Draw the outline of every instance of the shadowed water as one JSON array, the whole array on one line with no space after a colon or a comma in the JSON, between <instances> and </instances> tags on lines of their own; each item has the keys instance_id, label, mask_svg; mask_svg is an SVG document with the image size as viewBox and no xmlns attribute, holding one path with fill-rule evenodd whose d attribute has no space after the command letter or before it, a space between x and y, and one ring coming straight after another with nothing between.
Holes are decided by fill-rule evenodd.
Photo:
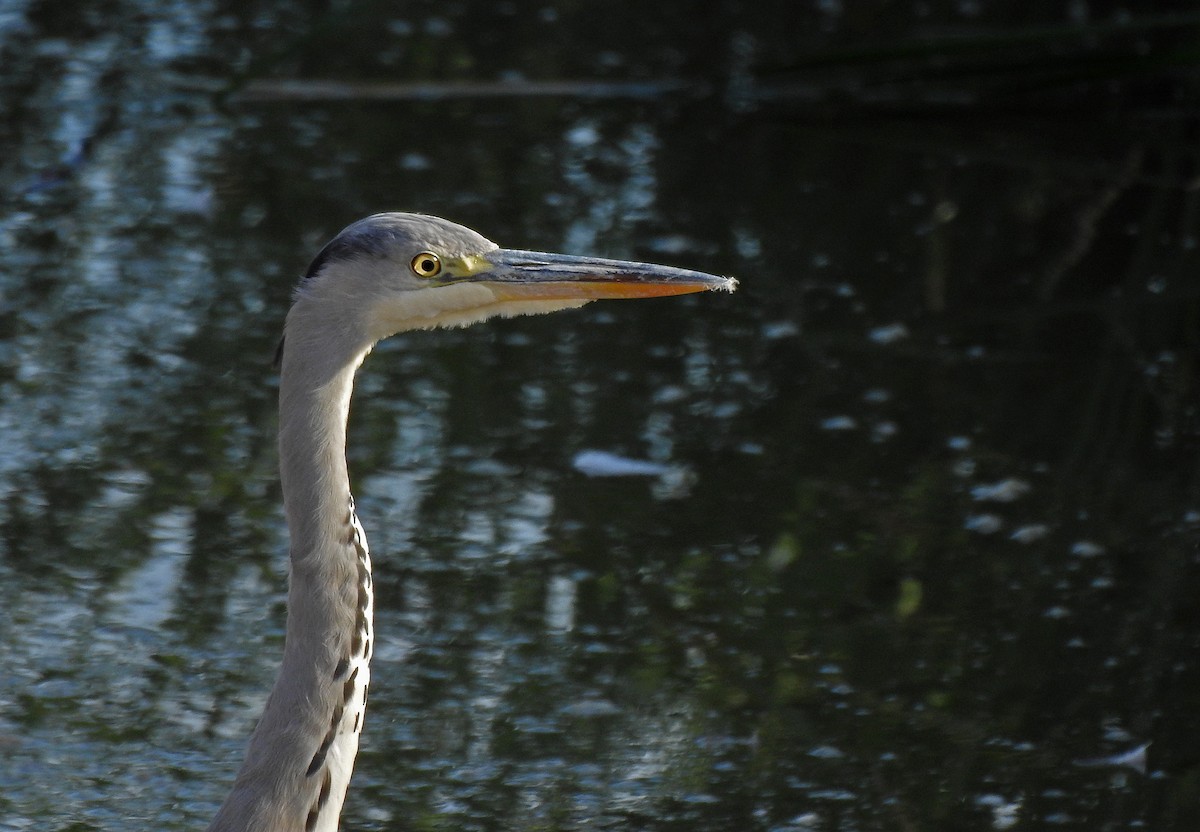
<instances>
[{"instance_id":1,"label":"shadowed water","mask_svg":"<svg viewBox=\"0 0 1200 832\"><path fill-rule=\"evenodd\" d=\"M531 15L501 3L316 14L290 4L251 13L210 4L120 4L102 14L83 5L18 3L0 12L0 98L3 102L0 235L0 829L202 829L229 786L282 654L287 543L276 476L273 352L292 286L326 238L375 210L419 210L462 221L505 246L650 260L738 276L739 293L592 305L575 312L395 338L379 346L361 372L349 428L352 480L376 564L376 657L363 746L345 813L345 829L498 830L1189 829L1200 811L1197 783L1197 331L1196 160L1187 123L1159 110L1081 118L1053 112L880 112L869 82L848 112L809 109L801 92L777 85L788 50L843 48L871 26L826 4L805 12L800 39L779 26L774 5L703 21L679 10L545 8ZM255 80L504 82L503 94L266 96ZM520 94L523 80L597 79L596 88ZM929 33L894 15L881 21L905 37Z\"/></svg>"}]
</instances>

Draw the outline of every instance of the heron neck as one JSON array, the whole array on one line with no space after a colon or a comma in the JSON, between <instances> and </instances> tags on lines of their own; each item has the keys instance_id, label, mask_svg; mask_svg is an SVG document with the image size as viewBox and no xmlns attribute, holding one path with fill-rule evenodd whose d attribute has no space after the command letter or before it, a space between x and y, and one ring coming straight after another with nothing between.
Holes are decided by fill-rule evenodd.
<instances>
[{"instance_id":1,"label":"heron neck","mask_svg":"<svg viewBox=\"0 0 1200 832\"><path fill-rule=\"evenodd\" d=\"M305 830L335 832L357 750L369 678L373 603L371 570L366 541L353 510L345 457L346 426L354 375L366 349L339 363L318 353L315 362L306 362L307 353L285 355L280 387L280 472L291 542L287 625L283 662L232 790L209 832Z\"/></svg>"},{"instance_id":2,"label":"heron neck","mask_svg":"<svg viewBox=\"0 0 1200 832\"><path fill-rule=\"evenodd\" d=\"M285 364L281 378L279 443L281 483L291 542L291 556L294 563L329 551L345 524L350 491L345 455L346 427L355 371L361 361L360 357L331 371L317 375Z\"/></svg>"}]
</instances>

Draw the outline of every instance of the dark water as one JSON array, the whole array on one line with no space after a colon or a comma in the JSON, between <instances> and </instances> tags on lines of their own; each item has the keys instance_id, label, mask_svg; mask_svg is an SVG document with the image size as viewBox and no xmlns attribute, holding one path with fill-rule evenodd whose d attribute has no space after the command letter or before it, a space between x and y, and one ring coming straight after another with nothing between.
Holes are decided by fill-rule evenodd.
<instances>
[{"instance_id":1,"label":"dark water","mask_svg":"<svg viewBox=\"0 0 1200 832\"><path fill-rule=\"evenodd\" d=\"M1198 157L1180 88L1165 83L1132 109L1130 87L1102 83L1113 106L1085 110L1098 85L1060 89L1027 109L950 106L945 75L892 87L844 68L794 75L796 56L974 26L1078 23L1080 10L1035 21L994 20L974 5L851 13L820 3L797 21L771 3L749 11L716 3L704 19L673 9L468 3L364 6L13 3L0 10L0 186L0 829L201 829L228 787L281 654L287 548L275 472L273 351L292 284L324 240L354 218L388 208L449 216L506 245L663 261L740 277L738 294L590 306L578 312L393 338L368 359L356 396L349 451L359 509L376 557L378 647L367 728L343 826L350 829L904 830L909 829L1200 829L1200 579L1197 475ZM590 78L639 85L551 94L364 100L366 86L337 101L283 100L270 78L513 82ZM592 478L572 465L588 449L662 464L663 476ZM958 98L992 90L968 78Z\"/></svg>"}]
</instances>

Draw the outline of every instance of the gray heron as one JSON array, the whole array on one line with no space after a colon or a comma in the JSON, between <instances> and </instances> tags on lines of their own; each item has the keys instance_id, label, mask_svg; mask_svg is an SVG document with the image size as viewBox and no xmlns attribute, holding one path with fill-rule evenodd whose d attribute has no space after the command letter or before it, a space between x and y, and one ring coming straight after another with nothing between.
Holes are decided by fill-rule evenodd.
<instances>
[{"instance_id":1,"label":"gray heron","mask_svg":"<svg viewBox=\"0 0 1200 832\"><path fill-rule=\"evenodd\" d=\"M469 325L496 316L536 314L576 307L600 298L637 298L736 288L735 280L700 272L632 262L503 249L468 228L432 216L384 212L359 221L340 232L318 254L296 290L280 346L279 437L280 475L290 539L290 568L284 653L280 670L232 788L208 829L212 832L332 832L337 829L362 731L372 652L373 591L368 545L355 513L345 458L346 427L355 372L377 341L402 331Z\"/></svg>"}]
</instances>

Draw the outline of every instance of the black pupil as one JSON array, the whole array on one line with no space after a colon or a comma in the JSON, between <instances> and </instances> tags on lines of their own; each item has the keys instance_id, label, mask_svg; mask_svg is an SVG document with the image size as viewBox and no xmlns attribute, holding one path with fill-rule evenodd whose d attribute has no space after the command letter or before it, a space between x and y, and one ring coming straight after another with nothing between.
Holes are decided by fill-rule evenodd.
<instances>
[{"instance_id":1,"label":"black pupil","mask_svg":"<svg viewBox=\"0 0 1200 832\"><path fill-rule=\"evenodd\" d=\"M432 272L435 267L434 261L430 258L421 258L419 265L420 270L426 273Z\"/></svg>"}]
</instances>

